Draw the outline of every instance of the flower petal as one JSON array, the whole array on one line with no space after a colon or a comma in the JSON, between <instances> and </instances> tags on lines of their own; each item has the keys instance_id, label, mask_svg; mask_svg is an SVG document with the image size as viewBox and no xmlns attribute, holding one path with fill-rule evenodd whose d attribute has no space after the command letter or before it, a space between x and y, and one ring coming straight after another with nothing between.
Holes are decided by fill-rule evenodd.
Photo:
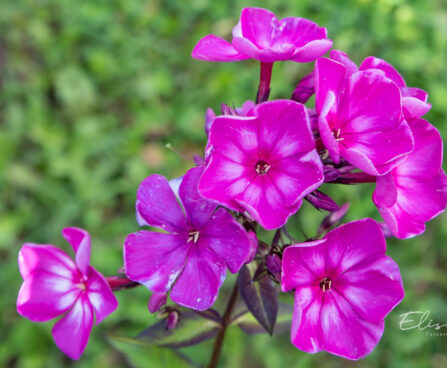
<instances>
[{"instance_id":1,"label":"flower petal","mask_svg":"<svg viewBox=\"0 0 447 368\"><path fill-rule=\"evenodd\" d=\"M315 40L324 40L327 36L327 30L315 23L305 18L293 17L288 17L280 20L279 27L274 30L274 44L287 43L292 44L298 48L302 47ZM321 53L324 54L327 50ZM317 57L322 55L320 53Z\"/></svg>"},{"instance_id":2,"label":"flower petal","mask_svg":"<svg viewBox=\"0 0 447 368\"><path fill-rule=\"evenodd\" d=\"M371 56L364 59L360 66L358 70L378 69L385 72L385 76L390 79L400 88L404 87L406 86L405 82L403 78L393 66L382 59Z\"/></svg>"},{"instance_id":3,"label":"flower petal","mask_svg":"<svg viewBox=\"0 0 447 368\"><path fill-rule=\"evenodd\" d=\"M189 251L187 260L184 268L173 287L170 296L173 302L195 310L205 310L212 306L217 297L219 289L225 279L226 273L225 263L205 247L200 247L200 243L198 247L191 247Z\"/></svg>"},{"instance_id":4,"label":"flower petal","mask_svg":"<svg viewBox=\"0 0 447 368\"><path fill-rule=\"evenodd\" d=\"M295 303L291 331L291 342L299 349L308 353L315 353L321 351L322 349L320 345L322 341L320 322L320 313L323 300L323 294L318 286L313 286L309 287L298 287L295 292Z\"/></svg>"},{"instance_id":5,"label":"flower petal","mask_svg":"<svg viewBox=\"0 0 447 368\"><path fill-rule=\"evenodd\" d=\"M412 152L403 163L396 168L396 173L397 177L404 176L416 177L426 179L438 174L442 164L443 154L443 144L441 136L438 130L426 120L422 119L411 120L410 125L409 123L414 139L414 148Z\"/></svg>"},{"instance_id":6,"label":"flower petal","mask_svg":"<svg viewBox=\"0 0 447 368\"><path fill-rule=\"evenodd\" d=\"M375 203L393 234L397 237L403 239L419 235L425 231L425 223L429 221L444 211L447 204L447 178L443 170L439 170L439 174L431 178L425 179L406 177L399 178L398 184L397 201L392 207L387 207L377 201L377 198L373 197Z\"/></svg>"},{"instance_id":7,"label":"flower petal","mask_svg":"<svg viewBox=\"0 0 447 368\"><path fill-rule=\"evenodd\" d=\"M36 270L26 276L19 292L17 302L17 312L21 315L35 322L48 321L64 313L73 305L82 291L76 285L76 279L62 277L59 275L41 270Z\"/></svg>"},{"instance_id":8,"label":"flower petal","mask_svg":"<svg viewBox=\"0 0 447 368\"><path fill-rule=\"evenodd\" d=\"M66 253L52 245L48 245L29 243L25 243L20 250L18 257L18 262L20 273L25 280L27 276L34 271L43 271L50 272L61 277L68 278L70 279L75 277L78 273L75 263L73 261Z\"/></svg>"},{"instance_id":9,"label":"flower petal","mask_svg":"<svg viewBox=\"0 0 447 368\"><path fill-rule=\"evenodd\" d=\"M401 95L398 87L392 82L379 70L367 70L355 73L350 77L340 97L338 115L341 122L343 122L342 131L342 137L347 134L377 132L396 128L399 124L401 120Z\"/></svg>"},{"instance_id":10,"label":"flower petal","mask_svg":"<svg viewBox=\"0 0 447 368\"><path fill-rule=\"evenodd\" d=\"M377 222L369 218L350 222L336 228L331 231L326 235L327 243L325 259L327 276L334 277L341 273L346 271L351 267L368 259L385 253L386 249L386 244L384 236L380 227Z\"/></svg>"},{"instance_id":11,"label":"flower petal","mask_svg":"<svg viewBox=\"0 0 447 368\"><path fill-rule=\"evenodd\" d=\"M344 65L347 71L347 76L349 76L353 74L358 71L358 68L356 64L351 60L349 58L345 52L338 50L331 50L330 55L330 59L334 60Z\"/></svg>"},{"instance_id":12,"label":"flower petal","mask_svg":"<svg viewBox=\"0 0 447 368\"><path fill-rule=\"evenodd\" d=\"M295 51L292 59L293 61L302 63L309 62L315 60L320 57L328 51L332 46L333 42L329 39L320 39L316 40L313 40L308 43Z\"/></svg>"},{"instance_id":13,"label":"flower petal","mask_svg":"<svg viewBox=\"0 0 447 368\"><path fill-rule=\"evenodd\" d=\"M254 165L250 167L235 162L224 156L216 150L209 159L207 167L201 177L198 188L200 194L206 198L209 198L233 210L244 212L244 208L234 200L237 196L244 192L256 175Z\"/></svg>"},{"instance_id":14,"label":"flower petal","mask_svg":"<svg viewBox=\"0 0 447 368\"><path fill-rule=\"evenodd\" d=\"M355 311L363 319L372 323L378 323L383 320L386 316L404 297L404 292L402 282L398 265L389 257L385 255L380 255L369 259L365 262L355 265L342 274L333 281L334 286L346 299Z\"/></svg>"},{"instance_id":15,"label":"flower petal","mask_svg":"<svg viewBox=\"0 0 447 368\"><path fill-rule=\"evenodd\" d=\"M93 323L93 310L86 295L78 299L78 300L71 310L53 326L52 334L56 344L66 355L75 360L79 359L85 349L88 342L90 333Z\"/></svg>"},{"instance_id":16,"label":"flower petal","mask_svg":"<svg viewBox=\"0 0 447 368\"><path fill-rule=\"evenodd\" d=\"M269 175L261 176L257 175L251 182L250 185L246 187L245 191L234 200L244 208L247 209L251 216L263 227L268 230L276 229L284 225L289 217L295 213L301 205L301 201L296 202L287 207L283 196L276 185L273 181L273 177Z\"/></svg>"},{"instance_id":17,"label":"flower petal","mask_svg":"<svg viewBox=\"0 0 447 368\"><path fill-rule=\"evenodd\" d=\"M216 208L217 204L203 198L198 192L198 185L200 177L203 171L203 167L197 167L189 170L184 176L179 189L179 194L187 216L195 230L200 230L209 220L211 215Z\"/></svg>"},{"instance_id":18,"label":"flower petal","mask_svg":"<svg viewBox=\"0 0 447 368\"><path fill-rule=\"evenodd\" d=\"M214 213L212 217L200 231L199 240L199 246L206 246L222 260L226 263L229 269L233 273L237 273L251 253L250 240L243 226L238 223L229 212L222 208Z\"/></svg>"},{"instance_id":19,"label":"flower petal","mask_svg":"<svg viewBox=\"0 0 447 368\"><path fill-rule=\"evenodd\" d=\"M317 111L321 112L327 97L328 91L332 91L335 97L339 96L339 91L346 76L346 69L344 65L335 61L325 58L318 58L315 64L315 102Z\"/></svg>"},{"instance_id":20,"label":"flower petal","mask_svg":"<svg viewBox=\"0 0 447 368\"><path fill-rule=\"evenodd\" d=\"M384 327L384 321L382 320L377 323L371 323L361 318L352 308L345 298L334 289L332 289L324 293L320 316L322 339L318 342L321 349L333 354L349 359L356 360L362 358L371 353L379 341L383 333Z\"/></svg>"},{"instance_id":21,"label":"flower petal","mask_svg":"<svg viewBox=\"0 0 447 368\"><path fill-rule=\"evenodd\" d=\"M202 60L222 62L243 60L249 58L249 56L241 54L231 45L231 43L219 37L212 35L207 35L198 41L193 50L191 55L193 58Z\"/></svg>"},{"instance_id":22,"label":"flower petal","mask_svg":"<svg viewBox=\"0 0 447 368\"><path fill-rule=\"evenodd\" d=\"M285 248L282 261L282 270L281 289L284 293L298 287L318 286L320 281L325 275L325 249L327 246L325 238L315 241L292 245Z\"/></svg>"},{"instance_id":23,"label":"flower petal","mask_svg":"<svg viewBox=\"0 0 447 368\"><path fill-rule=\"evenodd\" d=\"M146 231L141 231L128 235L124 244L124 259L126 274L132 280L137 281L143 284L150 290L154 292L167 292L183 268L188 253L187 234L178 235L168 234Z\"/></svg>"},{"instance_id":24,"label":"flower petal","mask_svg":"<svg viewBox=\"0 0 447 368\"><path fill-rule=\"evenodd\" d=\"M105 278L97 271L93 267L89 267L89 276L87 284L87 294L96 316L96 324L98 324L105 318L113 312L118 306L118 302Z\"/></svg>"},{"instance_id":25,"label":"flower petal","mask_svg":"<svg viewBox=\"0 0 447 368\"><path fill-rule=\"evenodd\" d=\"M259 157L268 162L274 161L297 155L303 155L315 149L315 143L311 132L309 119L304 105L288 100L277 100L255 106L250 113L258 117L259 125L258 127Z\"/></svg>"},{"instance_id":26,"label":"flower petal","mask_svg":"<svg viewBox=\"0 0 447 368\"><path fill-rule=\"evenodd\" d=\"M404 115L406 119L415 119L420 117L426 114L431 108L431 104L424 102L417 98L411 97L405 97L405 95L402 99L403 109Z\"/></svg>"},{"instance_id":27,"label":"flower petal","mask_svg":"<svg viewBox=\"0 0 447 368\"><path fill-rule=\"evenodd\" d=\"M187 228L185 216L175 195L171 188L167 179L161 175L153 174L142 181L139 186L137 193L136 209L137 213L141 219L147 225L157 227L167 231L176 233L184 231Z\"/></svg>"},{"instance_id":28,"label":"flower petal","mask_svg":"<svg viewBox=\"0 0 447 368\"><path fill-rule=\"evenodd\" d=\"M381 176L376 177L376 188L374 194L374 196L378 203L387 207L393 206L397 199L397 190L395 180L392 172Z\"/></svg>"},{"instance_id":29,"label":"flower petal","mask_svg":"<svg viewBox=\"0 0 447 368\"><path fill-rule=\"evenodd\" d=\"M91 244L91 240L90 236L88 232L80 228L72 227L67 227L62 230L62 235L66 240L72 247L76 255L76 265L83 275L87 275L88 269L90 264Z\"/></svg>"},{"instance_id":30,"label":"flower petal","mask_svg":"<svg viewBox=\"0 0 447 368\"><path fill-rule=\"evenodd\" d=\"M330 125L330 122L332 119L331 115L336 108L336 99L335 95L332 91L328 91L326 95L326 99L322 105L320 114L318 118L318 127L322 141L324 145L327 149L330 156L334 163L338 164L340 161L340 152L339 143L336 139Z\"/></svg>"},{"instance_id":31,"label":"flower petal","mask_svg":"<svg viewBox=\"0 0 447 368\"><path fill-rule=\"evenodd\" d=\"M409 153L413 150L414 144L412 133L406 121L402 120L400 124L394 129L356 134L346 134L342 133L343 139L340 143L340 155L353 165L368 174L377 176L384 175L403 162L407 157Z\"/></svg>"},{"instance_id":32,"label":"flower petal","mask_svg":"<svg viewBox=\"0 0 447 368\"><path fill-rule=\"evenodd\" d=\"M240 20L240 28L243 37L251 41L256 46L259 48L266 48L271 47L273 30L278 26L279 22L274 13L266 9L249 7L242 9Z\"/></svg>"},{"instance_id":33,"label":"flower petal","mask_svg":"<svg viewBox=\"0 0 447 368\"><path fill-rule=\"evenodd\" d=\"M323 183L324 177L321 161L317 152L313 150L306 155L301 157L297 156L279 160L273 164L268 174L284 201L284 204L287 208L293 206L307 195L319 187Z\"/></svg>"}]
</instances>

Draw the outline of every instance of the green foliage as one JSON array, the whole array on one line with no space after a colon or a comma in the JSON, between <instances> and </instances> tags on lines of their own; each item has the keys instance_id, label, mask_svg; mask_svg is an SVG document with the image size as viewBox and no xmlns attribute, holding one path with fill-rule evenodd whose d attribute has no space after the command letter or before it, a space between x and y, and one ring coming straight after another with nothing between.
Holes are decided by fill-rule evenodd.
<instances>
[{"instance_id":1,"label":"green foliage","mask_svg":"<svg viewBox=\"0 0 447 368\"><path fill-rule=\"evenodd\" d=\"M357 63L370 54L383 57L401 71L410 86L417 86L428 91L433 108L427 117L447 137L447 9L444 1L366 0L327 1L297 0L228 1L134 0L5 0L0 3L0 256L0 366L26 368L71 366L71 362L58 351L51 338L51 323L34 324L18 316L15 310L15 299L21 282L16 263L18 250L24 241L51 243L69 250L59 233L64 226L82 226L91 233L93 242L92 264L104 274L114 274L122 264L122 244L126 235L138 229L134 214L135 191L140 181L155 171L171 178L180 175L194 164L165 148L166 142L188 157L202 152L204 147L203 118L207 106L217 110L222 102L238 105L255 96L259 69L255 61L221 64L192 60L189 55L196 41L208 32L228 37L244 5L268 7L280 16L304 16L327 27L335 46L348 52ZM360 367L446 367L447 337L430 337L417 330L399 331L399 314L412 310L430 310L434 319L447 323L447 283L445 273L447 266L445 215L430 223L426 234L415 239L389 242L389 253L400 264L406 291L406 299L388 318L383 339L372 355L354 365ZM160 348L124 348L106 340L103 333L132 337L155 320L147 311L148 290L138 288L117 293L121 306L113 315L93 330L87 350L76 367L179 367L179 358ZM230 327L223 352L222 367L344 367L350 363L326 354L310 355L299 352L291 345L287 334L271 337L261 334L247 337L239 328ZM347 221L368 216L379 218L370 200L373 186L365 185L360 187L324 187L339 203L352 202ZM274 64L271 98L289 97L297 81L313 67L290 62ZM306 205L289 223L290 234L303 240L302 231L313 237L323 215ZM202 364L208 361L212 341L185 350L189 357ZM223 287L220 298L225 302L232 278ZM129 361L120 351L126 351L131 357ZM281 296L291 304L291 295Z\"/></svg>"}]
</instances>

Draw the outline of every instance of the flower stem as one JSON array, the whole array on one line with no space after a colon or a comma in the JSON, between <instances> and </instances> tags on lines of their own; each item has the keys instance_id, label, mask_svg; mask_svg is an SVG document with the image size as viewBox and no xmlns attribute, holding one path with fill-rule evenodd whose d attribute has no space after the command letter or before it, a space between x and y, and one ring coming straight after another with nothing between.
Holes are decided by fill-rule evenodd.
<instances>
[{"instance_id":1,"label":"flower stem","mask_svg":"<svg viewBox=\"0 0 447 368\"><path fill-rule=\"evenodd\" d=\"M224 314L222 320L221 326L215 340L212 354L211 359L208 365L208 368L213 368L217 367L218 362L221 351L226 330L229 324L232 312L238 296L238 289L237 282L235 282L232 293L229 300Z\"/></svg>"},{"instance_id":2,"label":"flower stem","mask_svg":"<svg viewBox=\"0 0 447 368\"><path fill-rule=\"evenodd\" d=\"M106 277L106 280L113 291L114 291L136 287L140 285L140 283L131 280L124 276L110 276Z\"/></svg>"},{"instance_id":3,"label":"flower stem","mask_svg":"<svg viewBox=\"0 0 447 368\"><path fill-rule=\"evenodd\" d=\"M349 173L343 174L334 181L332 182L334 183L349 184L372 183L376 183L376 177L362 172L358 173Z\"/></svg>"},{"instance_id":4,"label":"flower stem","mask_svg":"<svg viewBox=\"0 0 447 368\"><path fill-rule=\"evenodd\" d=\"M256 104L258 104L268 100L270 92L271 74L272 74L273 62L261 62L260 69L260 79L256 100Z\"/></svg>"}]
</instances>

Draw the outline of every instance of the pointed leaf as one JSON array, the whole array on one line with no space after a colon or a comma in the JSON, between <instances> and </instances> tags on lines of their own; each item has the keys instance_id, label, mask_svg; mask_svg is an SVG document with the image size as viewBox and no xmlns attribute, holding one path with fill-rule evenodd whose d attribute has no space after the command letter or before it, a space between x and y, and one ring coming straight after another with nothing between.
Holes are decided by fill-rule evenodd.
<instances>
[{"instance_id":1,"label":"pointed leaf","mask_svg":"<svg viewBox=\"0 0 447 368\"><path fill-rule=\"evenodd\" d=\"M259 266L254 262L244 266L239 273L238 278L238 286L242 297L249 310L265 330L272 335L278 311L278 300L277 291L271 279L267 276L265 276L259 280L253 282L254 276L258 267Z\"/></svg>"},{"instance_id":2,"label":"pointed leaf","mask_svg":"<svg viewBox=\"0 0 447 368\"><path fill-rule=\"evenodd\" d=\"M173 367L180 368L199 367L199 365L191 361L188 357L177 351L155 346L150 346L135 339L131 338L110 335L106 338L114 348L124 354L131 364L131 366L138 367Z\"/></svg>"},{"instance_id":3,"label":"pointed leaf","mask_svg":"<svg viewBox=\"0 0 447 368\"><path fill-rule=\"evenodd\" d=\"M273 334L279 334L284 333L290 330L292 321L293 311L293 306L288 304L283 303L279 303L277 318L273 331ZM231 325L238 325L245 333L250 334L254 334L265 333L265 330L254 317L253 314L247 311L248 312L244 314L240 314L232 321Z\"/></svg>"},{"instance_id":4,"label":"pointed leaf","mask_svg":"<svg viewBox=\"0 0 447 368\"><path fill-rule=\"evenodd\" d=\"M216 335L220 327L220 323L203 317L193 312L187 311L181 313L180 320L175 329L167 330L165 320L160 321L141 332L136 338L136 340L149 345L154 345L172 348L179 348L194 345L211 338Z\"/></svg>"},{"instance_id":5,"label":"pointed leaf","mask_svg":"<svg viewBox=\"0 0 447 368\"><path fill-rule=\"evenodd\" d=\"M215 310L211 308L209 308L209 309L201 311L193 311L197 314L202 317L216 322L219 324L222 322L222 318L219 313Z\"/></svg>"}]
</instances>

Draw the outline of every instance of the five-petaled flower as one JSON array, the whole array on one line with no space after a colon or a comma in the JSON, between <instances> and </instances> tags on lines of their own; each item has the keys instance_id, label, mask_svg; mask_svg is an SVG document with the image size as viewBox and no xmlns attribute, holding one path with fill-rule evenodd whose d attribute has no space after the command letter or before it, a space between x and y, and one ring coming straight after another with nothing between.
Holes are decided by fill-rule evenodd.
<instances>
[{"instance_id":1,"label":"five-petaled flower","mask_svg":"<svg viewBox=\"0 0 447 368\"><path fill-rule=\"evenodd\" d=\"M56 345L68 356L73 359L79 359L87 345L95 314L97 325L117 308L118 303L109 285L103 276L90 265L91 240L87 232L78 228L66 228L61 232L73 248L76 255L75 262L65 253L52 245L25 243L19 253L18 261L20 272L24 280L19 292L17 303L17 310L19 314L35 322L47 321L65 314L53 327L52 332Z\"/></svg>"},{"instance_id":2,"label":"five-petaled flower","mask_svg":"<svg viewBox=\"0 0 447 368\"><path fill-rule=\"evenodd\" d=\"M407 238L421 234L425 231L425 224L444 210L447 204L447 178L441 167L443 155L443 146L441 137L437 129L423 119L410 120L410 124L415 142L414 150L408 157L406 161L395 168L389 173L381 177L377 177L376 184L376 189L373 195L373 200L393 235L399 238Z\"/></svg>"},{"instance_id":3,"label":"five-petaled flower","mask_svg":"<svg viewBox=\"0 0 447 368\"><path fill-rule=\"evenodd\" d=\"M291 341L299 349L309 353L315 353L323 350L349 359L359 359L370 353L381 338L384 328L384 318L404 297L402 282L398 266L391 258L385 255L386 247L385 239L379 225L371 218L348 223L333 230L322 239L316 241L289 246L283 251L281 291L287 292L295 289L295 304L291 332Z\"/></svg>"},{"instance_id":4,"label":"five-petaled flower","mask_svg":"<svg viewBox=\"0 0 447 368\"><path fill-rule=\"evenodd\" d=\"M237 61L252 58L264 62L270 62L290 60L303 63L312 61L326 53L332 47L332 41L327 38L327 31L310 20L303 18L291 17L280 20L269 10L260 8L243 8L239 22L232 31L233 38L231 43L214 35L208 35L199 40L192 52L192 57L198 59L223 62L232 61Z\"/></svg>"},{"instance_id":5,"label":"five-petaled flower","mask_svg":"<svg viewBox=\"0 0 447 368\"><path fill-rule=\"evenodd\" d=\"M361 70L353 73L343 64L327 58L321 58L316 61L315 72L315 78L316 108L319 115L318 120L318 125L321 138L333 161L338 164L342 158L361 170L371 175L381 176L387 173L404 160L413 148L413 138L408 124L404 118L402 108L401 93L398 86L379 69Z\"/></svg>"},{"instance_id":6,"label":"five-petaled flower","mask_svg":"<svg viewBox=\"0 0 447 368\"><path fill-rule=\"evenodd\" d=\"M203 169L198 167L189 170L181 180L180 185L170 185L166 178L156 174L149 176L140 184L137 194L136 210L140 225L149 225L169 232L165 233L144 230L131 234L126 238L124 246L124 258L126 273L130 279L140 282L150 290L157 293L166 292L172 287L170 298L176 303L197 310L208 309L214 302L226 275L227 268L234 273L238 272L242 265L252 257L254 243L243 227L233 217L225 208L217 208L217 204L200 197L197 190L197 184ZM179 204L175 193L176 189L184 211Z\"/></svg>"},{"instance_id":7,"label":"five-petaled flower","mask_svg":"<svg viewBox=\"0 0 447 368\"><path fill-rule=\"evenodd\" d=\"M215 118L210 130L209 143L213 148L199 184L199 192L205 197L215 201L231 209L243 212L248 211L249 215L267 229L275 229L285 224L288 218L298 210L304 197L322 184L324 178L321 161L315 149L315 143L312 136L305 107L299 103L288 100L276 100L257 105L249 112L247 117L231 116L220 116Z\"/></svg>"}]
</instances>

